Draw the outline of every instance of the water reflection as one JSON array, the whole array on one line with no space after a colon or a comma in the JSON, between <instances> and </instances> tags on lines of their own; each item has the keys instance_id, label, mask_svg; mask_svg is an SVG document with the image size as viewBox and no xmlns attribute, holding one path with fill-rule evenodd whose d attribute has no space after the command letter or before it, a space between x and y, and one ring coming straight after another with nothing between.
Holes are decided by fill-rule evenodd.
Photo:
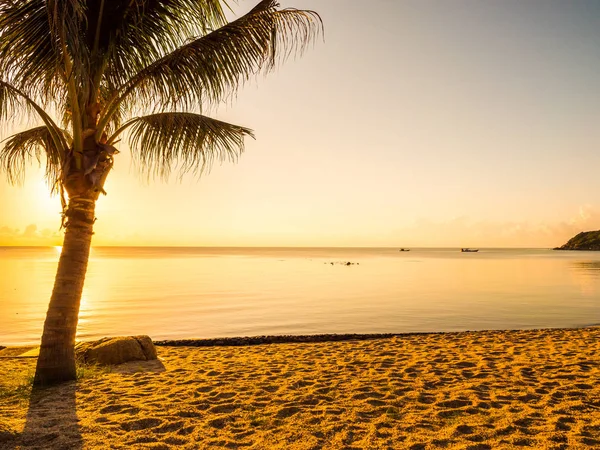
<instances>
[{"instance_id":1,"label":"water reflection","mask_svg":"<svg viewBox=\"0 0 600 450\"><path fill-rule=\"evenodd\" d=\"M109 335L148 334L155 338L215 337L272 334L362 333L557 327L573 327L600 320L600 253L586 255L538 250L485 250L466 257L455 249L412 249L410 253L402 253L395 249L167 249L93 248L81 305L78 338L85 340ZM0 249L0 345L38 343L56 271L58 255L55 249ZM324 264L332 261L353 261L358 265Z\"/></svg>"},{"instance_id":2,"label":"water reflection","mask_svg":"<svg viewBox=\"0 0 600 450\"><path fill-rule=\"evenodd\" d=\"M572 263L572 266L575 270L583 272L590 275L600 277L600 261L576 261Z\"/></svg>"},{"instance_id":3,"label":"water reflection","mask_svg":"<svg viewBox=\"0 0 600 450\"><path fill-rule=\"evenodd\" d=\"M579 287L582 294L588 298L597 297L600 293L600 261L589 260L585 261L573 261L570 266L572 275ZM600 319L597 315L596 319Z\"/></svg>"}]
</instances>

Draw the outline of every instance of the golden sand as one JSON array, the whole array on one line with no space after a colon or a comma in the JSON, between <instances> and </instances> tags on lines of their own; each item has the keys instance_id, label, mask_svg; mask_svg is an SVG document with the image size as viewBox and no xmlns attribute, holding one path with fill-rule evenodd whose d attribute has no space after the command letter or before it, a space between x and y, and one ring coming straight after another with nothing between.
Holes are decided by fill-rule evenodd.
<instances>
[{"instance_id":1,"label":"golden sand","mask_svg":"<svg viewBox=\"0 0 600 450\"><path fill-rule=\"evenodd\" d=\"M63 449L91 448L208 449L433 449L442 448L475 450L520 448L551 449L579 449L600 448L600 328L504 332L476 332L404 336L381 340L204 348L158 347L160 361L121 365L112 371L30 396L27 392L11 390L7 387L22 374L33 370L35 359L0 358L0 448Z\"/></svg>"}]
</instances>

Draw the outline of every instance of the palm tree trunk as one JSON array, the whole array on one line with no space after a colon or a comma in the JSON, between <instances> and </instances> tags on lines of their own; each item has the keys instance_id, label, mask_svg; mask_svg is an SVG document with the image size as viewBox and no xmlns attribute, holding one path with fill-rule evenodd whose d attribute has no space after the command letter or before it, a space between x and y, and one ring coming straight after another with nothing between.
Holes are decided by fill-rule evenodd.
<instances>
[{"instance_id":1,"label":"palm tree trunk","mask_svg":"<svg viewBox=\"0 0 600 450\"><path fill-rule=\"evenodd\" d=\"M53 290L44 326L39 356L34 381L34 386L46 386L76 379L76 372L74 346L81 298L87 267L92 236L93 232L95 200L77 197L70 200L66 213L67 222L65 226L66 230Z\"/></svg>"}]
</instances>

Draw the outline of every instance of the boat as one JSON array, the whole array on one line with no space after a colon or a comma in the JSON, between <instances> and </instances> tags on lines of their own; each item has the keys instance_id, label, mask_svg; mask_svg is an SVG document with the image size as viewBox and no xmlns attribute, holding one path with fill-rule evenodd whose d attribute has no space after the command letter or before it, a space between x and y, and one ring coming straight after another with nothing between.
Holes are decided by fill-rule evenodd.
<instances>
[{"instance_id":1,"label":"boat","mask_svg":"<svg viewBox=\"0 0 600 450\"><path fill-rule=\"evenodd\" d=\"M411 250L409 249L401 248L399 251L402 252L407 252Z\"/></svg>"},{"instance_id":2,"label":"boat","mask_svg":"<svg viewBox=\"0 0 600 450\"><path fill-rule=\"evenodd\" d=\"M461 247L461 252L477 252L480 250L478 249L462 248Z\"/></svg>"}]
</instances>

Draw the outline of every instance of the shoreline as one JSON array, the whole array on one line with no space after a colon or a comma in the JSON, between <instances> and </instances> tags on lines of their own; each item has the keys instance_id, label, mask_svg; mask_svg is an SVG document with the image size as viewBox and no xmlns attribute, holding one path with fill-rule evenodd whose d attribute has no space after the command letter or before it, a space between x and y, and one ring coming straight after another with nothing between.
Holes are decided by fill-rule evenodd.
<instances>
[{"instance_id":1,"label":"shoreline","mask_svg":"<svg viewBox=\"0 0 600 450\"><path fill-rule=\"evenodd\" d=\"M33 370L35 359L0 359L0 380L0 448L101 449L110 441L111 448L197 449L352 450L393 449L431 450L440 448L482 450L528 447L544 449L582 449L600 447L600 327L588 328L409 334L377 339L233 346L194 347L157 346L159 361L129 363L78 381L48 389L39 397L12 383Z\"/></svg>"},{"instance_id":2,"label":"shoreline","mask_svg":"<svg viewBox=\"0 0 600 450\"><path fill-rule=\"evenodd\" d=\"M551 327L516 329L495 329L451 331L411 332L385 333L328 333L297 335L263 335L207 338L153 339L154 346L189 347L239 347L269 344L304 343L319 343L353 341L364 341L397 338L413 336L446 335L454 335L480 333L509 333L529 331L534 332L561 330L569 331L600 327L600 323L593 323L588 325L569 327ZM20 344L0 345L0 353L3 349L22 348L26 347L30 348L39 347L39 344ZM91 339L77 342L89 342L108 337L118 337L114 336L101 336Z\"/></svg>"},{"instance_id":3,"label":"shoreline","mask_svg":"<svg viewBox=\"0 0 600 450\"><path fill-rule=\"evenodd\" d=\"M307 343L319 343L353 341L365 341L418 336L441 335L448 335L501 333L534 332L540 332L556 330L572 331L600 327L600 324L592 324L579 327L540 328L526 329L476 330L454 331L419 332L393 333L343 333L296 335L280 335L246 336L215 338L191 338L181 339L153 340L154 345L158 346L179 347L239 347L270 344Z\"/></svg>"}]
</instances>

